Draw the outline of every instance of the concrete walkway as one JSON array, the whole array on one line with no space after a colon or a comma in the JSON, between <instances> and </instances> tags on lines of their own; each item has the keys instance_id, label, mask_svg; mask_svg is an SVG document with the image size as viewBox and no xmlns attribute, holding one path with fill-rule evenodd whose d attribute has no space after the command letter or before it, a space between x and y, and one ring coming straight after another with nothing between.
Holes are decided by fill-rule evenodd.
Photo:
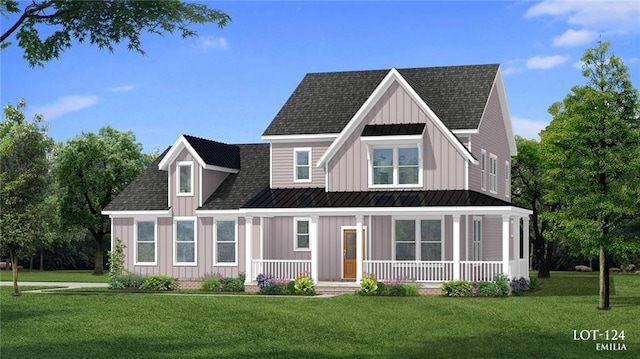
<instances>
[{"instance_id":1,"label":"concrete walkway","mask_svg":"<svg viewBox=\"0 0 640 359\"><path fill-rule=\"evenodd\" d=\"M60 290L76 288L105 288L109 287L109 283L95 283L73 282L30 282L18 281L18 288L30 286L33 287L60 287L58 288L47 288L36 290L23 291L25 293L42 293L46 291ZM14 282L10 281L0 281L0 286L12 286Z\"/></svg>"}]
</instances>

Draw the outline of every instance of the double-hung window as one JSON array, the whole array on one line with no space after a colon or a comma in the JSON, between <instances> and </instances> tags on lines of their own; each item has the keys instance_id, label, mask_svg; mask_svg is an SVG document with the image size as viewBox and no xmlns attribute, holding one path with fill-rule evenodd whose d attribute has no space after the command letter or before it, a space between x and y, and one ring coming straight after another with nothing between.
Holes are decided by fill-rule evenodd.
<instances>
[{"instance_id":1,"label":"double-hung window","mask_svg":"<svg viewBox=\"0 0 640 359\"><path fill-rule=\"evenodd\" d=\"M505 163L505 196L510 198L511 194L511 173L510 164L507 160Z\"/></svg>"},{"instance_id":2,"label":"double-hung window","mask_svg":"<svg viewBox=\"0 0 640 359\"><path fill-rule=\"evenodd\" d=\"M175 240L174 246L175 250L175 255L174 262L178 265L196 265L196 222L195 218L186 218L182 219L176 219L174 224L175 230L174 236Z\"/></svg>"},{"instance_id":3,"label":"double-hung window","mask_svg":"<svg viewBox=\"0 0 640 359\"><path fill-rule=\"evenodd\" d=\"M481 261L482 259L482 217L474 217L473 220L473 261Z\"/></svg>"},{"instance_id":4,"label":"double-hung window","mask_svg":"<svg viewBox=\"0 0 640 359\"><path fill-rule=\"evenodd\" d=\"M178 171L177 196L189 196L193 195L193 162L178 162L177 167Z\"/></svg>"},{"instance_id":5,"label":"double-hung window","mask_svg":"<svg viewBox=\"0 0 640 359\"><path fill-rule=\"evenodd\" d=\"M400 187L407 186L413 187L421 185L422 181L421 170L421 162L420 149L418 145L401 145L396 146L377 146L370 149L369 183L371 187L383 187L396 186Z\"/></svg>"},{"instance_id":6,"label":"double-hung window","mask_svg":"<svg viewBox=\"0 0 640 359\"><path fill-rule=\"evenodd\" d=\"M481 173L481 188L482 190L486 190L486 154L485 150L482 150L481 153L480 167Z\"/></svg>"},{"instance_id":7,"label":"double-hung window","mask_svg":"<svg viewBox=\"0 0 640 359\"><path fill-rule=\"evenodd\" d=\"M497 172L498 174L497 165L497 156L496 156L492 154L490 155L489 168L490 188L490 192L495 193L497 192Z\"/></svg>"},{"instance_id":8,"label":"double-hung window","mask_svg":"<svg viewBox=\"0 0 640 359\"><path fill-rule=\"evenodd\" d=\"M311 148L294 148L294 182L311 182Z\"/></svg>"},{"instance_id":9,"label":"double-hung window","mask_svg":"<svg viewBox=\"0 0 640 359\"><path fill-rule=\"evenodd\" d=\"M294 250L299 251L305 251L310 249L310 245L309 241L310 239L309 224L309 219L303 219L295 218L294 221Z\"/></svg>"},{"instance_id":10,"label":"double-hung window","mask_svg":"<svg viewBox=\"0 0 640 359\"><path fill-rule=\"evenodd\" d=\"M215 241L215 265L237 265L237 241L236 220L216 220Z\"/></svg>"},{"instance_id":11,"label":"double-hung window","mask_svg":"<svg viewBox=\"0 0 640 359\"><path fill-rule=\"evenodd\" d=\"M396 219L394 223L394 232L395 240L394 247L396 261L438 261L442 260L443 247L442 242L443 235L441 219Z\"/></svg>"},{"instance_id":12,"label":"double-hung window","mask_svg":"<svg viewBox=\"0 0 640 359\"><path fill-rule=\"evenodd\" d=\"M156 238L155 221L136 221L135 226L136 243L135 248L136 252L135 257L135 265L156 265Z\"/></svg>"}]
</instances>

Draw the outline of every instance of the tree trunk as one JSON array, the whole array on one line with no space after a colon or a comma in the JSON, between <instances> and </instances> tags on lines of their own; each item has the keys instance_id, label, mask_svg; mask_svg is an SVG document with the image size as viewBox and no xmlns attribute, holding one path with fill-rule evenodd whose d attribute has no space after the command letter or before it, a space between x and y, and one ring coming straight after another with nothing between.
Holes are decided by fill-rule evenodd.
<instances>
[{"instance_id":1,"label":"tree trunk","mask_svg":"<svg viewBox=\"0 0 640 359\"><path fill-rule=\"evenodd\" d=\"M16 252L14 250L10 250L10 257L12 273L13 281L13 291L12 295L15 296L20 296L21 294L18 287L18 260Z\"/></svg>"},{"instance_id":2,"label":"tree trunk","mask_svg":"<svg viewBox=\"0 0 640 359\"><path fill-rule=\"evenodd\" d=\"M33 256L30 257L29 266L29 271L30 273L33 269Z\"/></svg>"},{"instance_id":3,"label":"tree trunk","mask_svg":"<svg viewBox=\"0 0 640 359\"><path fill-rule=\"evenodd\" d=\"M93 235L96 245L94 269L93 275L100 275L104 274L103 261L104 242L102 236L98 234Z\"/></svg>"},{"instance_id":4,"label":"tree trunk","mask_svg":"<svg viewBox=\"0 0 640 359\"><path fill-rule=\"evenodd\" d=\"M610 310L609 291L609 277L608 262L604 246L602 244L600 247L599 260L599 272L600 276L599 281L599 305L598 309L603 310Z\"/></svg>"},{"instance_id":5,"label":"tree trunk","mask_svg":"<svg viewBox=\"0 0 640 359\"><path fill-rule=\"evenodd\" d=\"M44 256L43 254L44 250L41 250L40 253L40 257L39 270L42 271L44 270Z\"/></svg>"}]
</instances>

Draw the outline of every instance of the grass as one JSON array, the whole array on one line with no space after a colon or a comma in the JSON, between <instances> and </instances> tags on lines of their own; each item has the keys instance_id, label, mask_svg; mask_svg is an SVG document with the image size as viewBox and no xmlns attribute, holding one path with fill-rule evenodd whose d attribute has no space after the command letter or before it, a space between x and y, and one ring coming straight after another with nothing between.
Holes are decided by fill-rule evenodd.
<instances>
[{"instance_id":1,"label":"grass","mask_svg":"<svg viewBox=\"0 0 640 359\"><path fill-rule=\"evenodd\" d=\"M91 270L74 270L58 271L20 270L18 276L18 282L76 282L99 283L105 283L109 282L108 270L102 275L93 275ZM0 270L0 281L12 281L12 272L9 270Z\"/></svg>"},{"instance_id":2,"label":"grass","mask_svg":"<svg viewBox=\"0 0 640 359\"><path fill-rule=\"evenodd\" d=\"M20 297L10 297L10 287L0 288L1 340L0 351L15 357L37 357L45 353L48 358L175 358L263 358L267 357L290 358L454 358L465 357L488 358L587 358L596 357L635 358L640 356L640 275L613 275L615 290L610 311L597 311L597 273L573 274L552 273L552 279L541 280L538 291L521 297L497 298L446 298L438 296L404 297L366 297L347 295L330 298L250 297L127 295L54 295L25 293ZM573 341L573 330L625 330L626 352L596 352L594 341Z\"/></svg>"}]
</instances>

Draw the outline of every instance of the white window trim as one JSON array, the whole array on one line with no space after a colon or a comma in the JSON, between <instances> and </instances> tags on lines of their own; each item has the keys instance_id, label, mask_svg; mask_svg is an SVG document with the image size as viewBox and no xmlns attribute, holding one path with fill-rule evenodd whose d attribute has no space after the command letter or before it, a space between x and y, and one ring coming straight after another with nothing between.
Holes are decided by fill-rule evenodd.
<instances>
[{"instance_id":1,"label":"white window trim","mask_svg":"<svg viewBox=\"0 0 640 359\"><path fill-rule=\"evenodd\" d=\"M152 219L134 218L134 265L147 266L157 266L158 249L158 228L156 218ZM138 222L154 222L154 262L138 262ZM142 243L151 243L146 241Z\"/></svg>"},{"instance_id":2,"label":"white window trim","mask_svg":"<svg viewBox=\"0 0 640 359\"><path fill-rule=\"evenodd\" d=\"M367 144L367 156L368 178L368 187L372 189L385 188L420 188L424 187L423 180L424 174L422 144L418 142L409 141L411 142L397 142L393 144ZM418 150L418 184L399 184L399 174L398 153L398 149L409 148L417 148ZM389 149L390 147L393 151L393 184L374 184L373 163L373 151L376 149Z\"/></svg>"},{"instance_id":3,"label":"white window trim","mask_svg":"<svg viewBox=\"0 0 640 359\"><path fill-rule=\"evenodd\" d=\"M197 249L198 245L198 241L197 228L198 224L197 217L188 217L174 217L173 228L173 266L197 266L198 253ZM194 262L177 262L177 221L193 221L194 225Z\"/></svg>"},{"instance_id":4,"label":"white window trim","mask_svg":"<svg viewBox=\"0 0 640 359\"><path fill-rule=\"evenodd\" d=\"M507 198L511 196L511 175L510 170L511 172L509 161L505 161L505 195Z\"/></svg>"},{"instance_id":5,"label":"white window trim","mask_svg":"<svg viewBox=\"0 0 640 359\"><path fill-rule=\"evenodd\" d=\"M307 183L312 182L312 147L306 147L304 148L293 148L293 181L296 183ZM297 179L297 167L304 167L304 165L298 165L297 160L297 152L308 152L308 157L309 161L308 165L309 171L309 179Z\"/></svg>"},{"instance_id":6,"label":"white window trim","mask_svg":"<svg viewBox=\"0 0 640 359\"><path fill-rule=\"evenodd\" d=\"M311 250L310 245L309 248L299 248L298 245L297 237L298 235L297 230L297 226L298 222L303 221L307 221L310 225L311 219L310 217L295 217L293 221L293 245L294 251L299 252L310 252ZM309 225L309 227L309 232L308 234L310 239L310 227Z\"/></svg>"},{"instance_id":7,"label":"white window trim","mask_svg":"<svg viewBox=\"0 0 640 359\"><path fill-rule=\"evenodd\" d=\"M392 260L396 261L396 249L395 226L396 220L413 220L415 227L415 234L416 236L415 241L416 249L415 247L416 259L413 261L422 261L420 247L422 242L421 239L421 220L440 220L441 224L441 261L444 261L445 255L445 215L440 216L421 216L417 217L411 216L392 216L391 235L391 246ZM432 242L424 242L427 243L434 243Z\"/></svg>"},{"instance_id":8,"label":"white window trim","mask_svg":"<svg viewBox=\"0 0 640 359\"><path fill-rule=\"evenodd\" d=\"M490 193L497 194L498 192L498 160L497 156L491 153L490 152L489 161L489 189ZM492 172L492 163L496 164L495 165Z\"/></svg>"},{"instance_id":9,"label":"white window trim","mask_svg":"<svg viewBox=\"0 0 640 359\"><path fill-rule=\"evenodd\" d=\"M482 227L483 229L482 220L482 216L473 216L472 235L472 257L473 261L482 261L483 256L482 255ZM478 241L476 241L476 223L479 223L479 228L480 230L478 234ZM475 244L478 243L478 258L476 258Z\"/></svg>"},{"instance_id":10,"label":"white window trim","mask_svg":"<svg viewBox=\"0 0 640 359\"><path fill-rule=\"evenodd\" d=\"M481 189L486 192L486 152L483 148L481 151L480 167L481 177Z\"/></svg>"},{"instance_id":11,"label":"white window trim","mask_svg":"<svg viewBox=\"0 0 640 359\"><path fill-rule=\"evenodd\" d=\"M181 161L177 162L176 169L176 196L194 196L194 165L193 161ZM180 180L181 182L180 173L180 168L185 166L190 166L190 192L180 192Z\"/></svg>"},{"instance_id":12,"label":"white window trim","mask_svg":"<svg viewBox=\"0 0 640 359\"><path fill-rule=\"evenodd\" d=\"M239 231L238 217L219 217L214 219L213 234L213 254L214 266L227 267L237 267L238 265L239 239L238 241L239 236L238 229ZM218 245L217 236L217 226L219 221L234 221L234 233L235 255L233 263L227 262L217 262L217 243ZM223 243L231 243L229 242L220 242Z\"/></svg>"}]
</instances>

